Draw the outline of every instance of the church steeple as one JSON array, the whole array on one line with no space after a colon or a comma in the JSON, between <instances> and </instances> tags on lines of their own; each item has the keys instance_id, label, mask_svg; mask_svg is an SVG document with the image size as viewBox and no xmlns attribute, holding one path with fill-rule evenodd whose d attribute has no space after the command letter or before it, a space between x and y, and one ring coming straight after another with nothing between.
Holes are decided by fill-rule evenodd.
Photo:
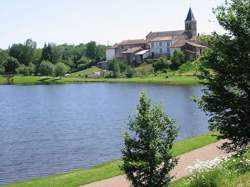
<instances>
[{"instance_id":1,"label":"church steeple","mask_svg":"<svg viewBox=\"0 0 250 187\"><path fill-rule=\"evenodd\" d=\"M190 8L187 15L185 22L185 31L188 37L191 38L192 38L192 37L197 35L197 22L194 16L192 9Z\"/></svg>"}]
</instances>

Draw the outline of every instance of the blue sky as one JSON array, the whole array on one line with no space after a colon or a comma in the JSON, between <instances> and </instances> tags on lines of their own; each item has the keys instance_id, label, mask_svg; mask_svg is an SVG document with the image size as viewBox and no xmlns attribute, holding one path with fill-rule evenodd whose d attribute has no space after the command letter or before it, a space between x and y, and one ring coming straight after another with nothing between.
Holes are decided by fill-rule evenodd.
<instances>
[{"instance_id":1,"label":"blue sky","mask_svg":"<svg viewBox=\"0 0 250 187\"><path fill-rule=\"evenodd\" d=\"M211 33L212 31L223 32L222 28L217 23L215 17L212 12L212 8L222 4L225 0L39 0L2 0L0 3L0 48L6 48L13 43L24 42L27 38L31 38L36 41L40 47L46 42L79 44L93 40L103 44L113 44L125 39L142 38L151 31L158 31L183 29L186 16L190 5L198 22L198 33Z\"/></svg>"}]
</instances>

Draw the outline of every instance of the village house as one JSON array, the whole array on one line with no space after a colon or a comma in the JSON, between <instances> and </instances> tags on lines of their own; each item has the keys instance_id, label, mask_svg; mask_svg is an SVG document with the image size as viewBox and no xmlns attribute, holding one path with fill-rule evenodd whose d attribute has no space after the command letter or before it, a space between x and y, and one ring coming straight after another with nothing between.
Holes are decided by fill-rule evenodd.
<instances>
[{"instance_id":1,"label":"village house","mask_svg":"<svg viewBox=\"0 0 250 187\"><path fill-rule=\"evenodd\" d=\"M185 30L170 31L156 32L151 32L147 35L145 39L127 40L121 42L106 50L106 60L110 61L116 58L120 58L128 60L131 63L143 63L144 58L156 58L165 55L169 56L173 55L174 51L178 49L182 50L185 55L187 60L191 60L198 57L201 53L205 46L198 43L197 38L197 22L195 18L191 8L190 8L187 16L185 20Z\"/></svg>"}]
</instances>

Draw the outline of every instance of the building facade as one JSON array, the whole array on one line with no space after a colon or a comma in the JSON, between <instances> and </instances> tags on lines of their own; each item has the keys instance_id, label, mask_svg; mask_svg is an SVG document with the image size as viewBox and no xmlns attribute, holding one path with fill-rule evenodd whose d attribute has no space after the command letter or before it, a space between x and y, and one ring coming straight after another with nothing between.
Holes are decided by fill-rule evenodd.
<instances>
[{"instance_id":1,"label":"building facade","mask_svg":"<svg viewBox=\"0 0 250 187\"><path fill-rule=\"evenodd\" d=\"M127 59L131 63L142 63L144 58L149 58L147 57L156 58L163 55L171 56L174 52L174 51L178 49L183 51L187 59L190 60L200 55L205 46L200 45L197 40L197 22L195 18L191 8L190 8L187 16L185 20L185 25L184 30L171 31L155 32L150 32L146 37L146 39L132 40L126 40L120 43L116 44L111 48L108 48L106 52L107 59L108 61L112 60L116 58L120 58Z\"/></svg>"}]
</instances>

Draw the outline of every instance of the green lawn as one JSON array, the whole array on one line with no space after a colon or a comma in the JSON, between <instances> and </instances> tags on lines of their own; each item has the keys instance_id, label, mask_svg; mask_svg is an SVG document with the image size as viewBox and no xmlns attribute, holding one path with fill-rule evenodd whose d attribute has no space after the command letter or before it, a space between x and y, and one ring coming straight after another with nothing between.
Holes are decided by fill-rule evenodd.
<instances>
[{"instance_id":1,"label":"green lawn","mask_svg":"<svg viewBox=\"0 0 250 187\"><path fill-rule=\"evenodd\" d=\"M29 181L25 182L17 183L3 186L5 187L76 187L80 185L86 184L100 180L123 174L123 171L121 171L120 166L122 163L122 161L119 160L115 161L110 161L92 168L84 170L78 170L63 174L48 177ZM207 134L201 136L192 138L177 142L173 148L173 154L176 156L204 146L213 143L217 141L216 137L212 134Z\"/></svg>"},{"instance_id":2,"label":"green lawn","mask_svg":"<svg viewBox=\"0 0 250 187\"><path fill-rule=\"evenodd\" d=\"M91 79L87 78L75 77L71 75L71 77L64 77L60 78L56 77L34 76L14 76L11 80L11 84L21 85L50 84L63 84L76 83L97 82L121 83L130 83L149 84L153 84L174 85L191 85L200 84L200 82L197 78L193 76L173 75L169 75L169 78L164 75L142 77L128 78L120 78L116 79L112 78L108 79L109 78ZM8 84L7 79L1 76L0 77L0 84Z\"/></svg>"},{"instance_id":3,"label":"green lawn","mask_svg":"<svg viewBox=\"0 0 250 187\"><path fill-rule=\"evenodd\" d=\"M95 67L93 67L80 71L70 74L70 77L80 77L85 78L86 75L95 74L93 73L103 70L99 68L94 66Z\"/></svg>"}]
</instances>

